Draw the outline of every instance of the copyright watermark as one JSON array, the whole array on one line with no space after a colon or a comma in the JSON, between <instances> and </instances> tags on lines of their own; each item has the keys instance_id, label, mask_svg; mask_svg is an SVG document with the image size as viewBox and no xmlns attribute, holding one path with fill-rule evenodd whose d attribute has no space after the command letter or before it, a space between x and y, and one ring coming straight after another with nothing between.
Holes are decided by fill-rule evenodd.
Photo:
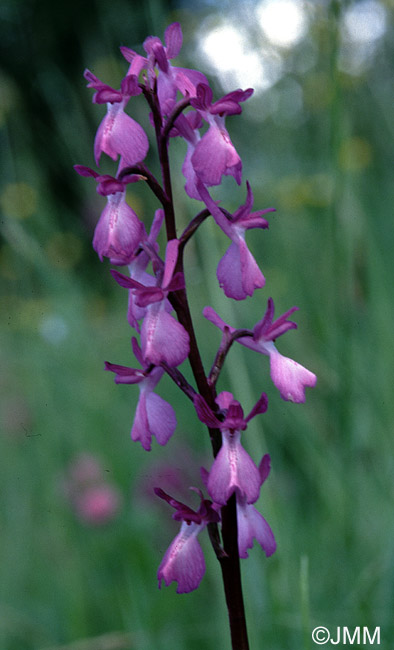
<instances>
[{"instance_id":1,"label":"copyright watermark","mask_svg":"<svg viewBox=\"0 0 394 650\"><path fill-rule=\"evenodd\" d=\"M318 626L312 630L312 639L315 644L322 645L329 643L333 645L344 644L371 645L375 644L380 645L380 627L375 627L373 630L364 626L360 626L350 629L347 626L343 627L336 627L332 633L327 627L322 626Z\"/></svg>"}]
</instances>

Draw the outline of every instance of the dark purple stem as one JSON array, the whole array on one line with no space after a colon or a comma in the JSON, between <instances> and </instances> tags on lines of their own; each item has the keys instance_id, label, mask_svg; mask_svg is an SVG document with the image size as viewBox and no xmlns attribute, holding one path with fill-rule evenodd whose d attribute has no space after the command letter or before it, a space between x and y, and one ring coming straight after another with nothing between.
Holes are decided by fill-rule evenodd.
<instances>
[{"instance_id":1,"label":"dark purple stem","mask_svg":"<svg viewBox=\"0 0 394 650\"><path fill-rule=\"evenodd\" d=\"M232 334L227 327L225 327L223 334L221 343L217 353L215 359L208 377L208 382L210 386L215 387L224 363L226 357L234 341L243 337L253 337L253 332L249 330L235 330Z\"/></svg>"},{"instance_id":2,"label":"dark purple stem","mask_svg":"<svg viewBox=\"0 0 394 650\"><path fill-rule=\"evenodd\" d=\"M158 181L150 171L142 162L133 166L126 167L122 169L118 176L119 180L121 180L126 176L130 175L135 174L140 176L142 180L146 181L149 186L160 202L163 206L164 209L167 202L168 202L164 192Z\"/></svg>"},{"instance_id":3,"label":"dark purple stem","mask_svg":"<svg viewBox=\"0 0 394 650\"><path fill-rule=\"evenodd\" d=\"M168 151L168 137L163 137L162 133L163 127L163 122L157 95L156 86L156 82L153 90L144 88L143 92L152 111L160 164L161 168L164 192L165 196L165 204L163 204L164 211L167 237L168 241L176 238L176 232L175 217L172 190L171 178Z\"/></svg>"},{"instance_id":4,"label":"dark purple stem","mask_svg":"<svg viewBox=\"0 0 394 650\"><path fill-rule=\"evenodd\" d=\"M195 395L197 394L193 387L189 384L185 378L182 373L175 368L169 367L165 362L161 362L161 366L171 378L175 383L186 395L189 399L193 402Z\"/></svg>"},{"instance_id":5,"label":"dark purple stem","mask_svg":"<svg viewBox=\"0 0 394 650\"><path fill-rule=\"evenodd\" d=\"M183 232L179 239L180 243L180 250L183 251L183 249L186 244L193 235L204 220L211 214L208 209L204 209L193 218Z\"/></svg>"},{"instance_id":6,"label":"dark purple stem","mask_svg":"<svg viewBox=\"0 0 394 650\"><path fill-rule=\"evenodd\" d=\"M186 107L190 105L190 98L186 97L177 103L174 108L170 115L166 121L165 125L162 131L162 137L166 140L168 139L171 128L173 127L176 119L183 111Z\"/></svg>"}]
</instances>

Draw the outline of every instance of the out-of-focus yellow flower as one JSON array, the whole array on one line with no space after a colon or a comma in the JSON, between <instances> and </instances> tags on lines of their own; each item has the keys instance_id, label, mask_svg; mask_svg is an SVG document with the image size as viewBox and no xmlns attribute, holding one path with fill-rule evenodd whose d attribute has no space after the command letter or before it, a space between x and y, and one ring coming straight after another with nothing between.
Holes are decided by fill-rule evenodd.
<instances>
[{"instance_id":1,"label":"out-of-focus yellow flower","mask_svg":"<svg viewBox=\"0 0 394 650\"><path fill-rule=\"evenodd\" d=\"M3 298L2 305L2 310L5 317L5 321L10 329L17 330L37 330L40 321L49 310L49 302L43 298L31 298L21 297L17 295L8 295Z\"/></svg>"},{"instance_id":2,"label":"out-of-focus yellow flower","mask_svg":"<svg viewBox=\"0 0 394 650\"><path fill-rule=\"evenodd\" d=\"M50 237L46 245L46 252L51 263L58 268L64 269L66 270L74 267L80 260L82 256L83 248L81 240L73 233L69 232L57 232Z\"/></svg>"},{"instance_id":3,"label":"out-of-focus yellow flower","mask_svg":"<svg viewBox=\"0 0 394 650\"><path fill-rule=\"evenodd\" d=\"M278 185L277 192L281 209L290 210L299 209L305 206L323 208L329 205L332 201L333 187L333 182L330 174L319 173L308 176L290 176L283 179Z\"/></svg>"},{"instance_id":4,"label":"out-of-focus yellow flower","mask_svg":"<svg viewBox=\"0 0 394 650\"><path fill-rule=\"evenodd\" d=\"M344 140L341 144L338 155L338 163L341 169L347 171L356 172L364 170L371 163L372 157L372 149L370 144L365 138L354 136Z\"/></svg>"},{"instance_id":5,"label":"out-of-focus yellow flower","mask_svg":"<svg viewBox=\"0 0 394 650\"><path fill-rule=\"evenodd\" d=\"M10 183L6 185L0 195L0 203L3 213L8 217L23 219L30 217L36 212L37 206L37 192L34 187L24 182L19 182L15 183Z\"/></svg>"}]
</instances>

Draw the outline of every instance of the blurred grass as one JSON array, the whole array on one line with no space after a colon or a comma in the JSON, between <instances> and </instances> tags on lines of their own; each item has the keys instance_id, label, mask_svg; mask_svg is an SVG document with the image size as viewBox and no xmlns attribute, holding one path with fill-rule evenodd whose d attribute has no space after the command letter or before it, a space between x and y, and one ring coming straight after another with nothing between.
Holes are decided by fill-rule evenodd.
<instances>
[{"instance_id":1,"label":"blurred grass","mask_svg":"<svg viewBox=\"0 0 394 650\"><path fill-rule=\"evenodd\" d=\"M187 35L199 24L200 13L159 3L91 2L62 4L60 14L50 4L24 1L4 3L1 54L2 238L0 256L2 318L1 333L1 490L0 647L9 650L169 649L210 649L229 642L217 562L205 538L207 573L197 592L177 597L174 587L156 590L156 569L177 528L164 505L155 503L145 491L166 476L166 466L177 465L195 483L199 464L210 465L208 438L186 402L169 381L163 381L161 394L177 404L178 430L166 449L156 448L149 455L128 439L137 395L133 387L115 386L102 361L131 364L130 331L125 319L126 297L91 251L91 235L102 204L92 184L73 175L73 163L92 164L92 139L101 114L91 103L82 76L84 66L102 65L117 83L123 70L115 56L120 42L135 47L149 33L161 34L167 22L180 17ZM214 271L227 243L207 220L189 246L188 283L195 318L208 303L233 325L250 328L264 313L267 296L273 295L278 314L297 303L299 329L280 340L278 348L316 372L319 381L303 406L284 403L268 379L268 360L234 345L218 387L232 391L248 411L264 389L271 400L267 414L251 422L244 442L255 459L269 451L274 469L262 492L260 507L275 532L279 550L267 561L257 547L242 564L251 648L308 648L310 626L381 626L383 640L391 639L394 586L393 493L393 231L390 220L393 201L392 166L392 98L387 85L392 72L393 44L389 29L372 68L353 79L337 68L338 3L332 2L311 33L318 54L314 67L302 75L290 70L271 92L280 94L290 79L301 85L306 102L296 124L277 111L256 121L259 109L273 94L255 98L239 119L228 119L228 126L244 162L244 177L252 180L256 209L276 205L268 232L249 233L248 241L268 281L265 289L243 303L229 303L217 285ZM90 528L75 517L61 487L70 464L81 451L96 454L123 496L121 512L104 528ZM220 336L209 322L199 322L198 330L207 369ZM147 223L156 205L141 188L132 189ZM237 207L245 195L226 179L226 207ZM179 180L178 209L184 222L200 209L185 202ZM182 154L175 142L172 161L180 162ZM132 115L142 119L142 103Z\"/></svg>"}]
</instances>

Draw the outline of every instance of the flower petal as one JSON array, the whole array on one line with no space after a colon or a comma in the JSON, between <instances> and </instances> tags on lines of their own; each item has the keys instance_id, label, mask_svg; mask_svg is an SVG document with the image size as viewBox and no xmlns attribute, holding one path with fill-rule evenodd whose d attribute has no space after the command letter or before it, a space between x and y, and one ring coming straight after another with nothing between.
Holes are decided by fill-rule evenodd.
<instances>
[{"instance_id":1,"label":"flower petal","mask_svg":"<svg viewBox=\"0 0 394 650\"><path fill-rule=\"evenodd\" d=\"M251 296L255 289L262 288L265 284L265 279L256 262L252 254L249 250L243 238L240 236L239 241L240 257L242 281L242 285L246 295Z\"/></svg>"},{"instance_id":2,"label":"flower petal","mask_svg":"<svg viewBox=\"0 0 394 650\"><path fill-rule=\"evenodd\" d=\"M265 279L258 266L253 256L249 250L242 236L238 236L236 241L233 241L223 257L220 261L217 268L217 277L220 285L223 289L226 296L238 300L242 300L249 296L253 295L255 289L263 287L265 283Z\"/></svg>"},{"instance_id":3,"label":"flower petal","mask_svg":"<svg viewBox=\"0 0 394 650\"><path fill-rule=\"evenodd\" d=\"M174 58L178 55L181 48L183 39L181 26L180 26L179 22L174 22L167 27L164 34L164 39L166 46L166 54L168 59Z\"/></svg>"},{"instance_id":4,"label":"flower petal","mask_svg":"<svg viewBox=\"0 0 394 650\"><path fill-rule=\"evenodd\" d=\"M171 437L175 430L177 422L174 410L171 405L154 392L149 392L146 396L146 405L149 427L151 434L155 436L157 441L161 445L165 445Z\"/></svg>"},{"instance_id":5,"label":"flower petal","mask_svg":"<svg viewBox=\"0 0 394 650\"><path fill-rule=\"evenodd\" d=\"M168 241L166 249L165 261L164 274L163 273L162 287L165 288L169 285L173 276L178 257L179 241L178 239L173 239Z\"/></svg>"},{"instance_id":6,"label":"flower petal","mask_svg":"<svg viewBox=\"0 0 394 650\"><path fill-rule=\"evenodd\" d=\"M315 387L317 379L316 375L308 370L297 362L282 355L277 351L273 343L268 343L267 347L269 351L271 376L273 382L280 392L281 396L284 400L299 403L305 402L305 387Z\"/></svg>"},{"instance_id":7,"label":"flower petal","mask_svg":"<svg viewBox=\"0 0 394 650\"><path fill-rule=\"evenodd\" d=\"M219 262L217 269L217 276L220 287L224 290L225 295L236 300L242 300L246 298L247 294L244 289L243 284L242 271L241 266L240 251L239 247L236 243L232 242L224 255Z\"/></svg>"},{"instance_id":8,"label":"flower petal","mask_svg":"<svg viewBox=\"0 0 394 650\"><path fill-rule=\"evenodd\" d=\"M247 549L253 548L253 540L256 539L263 549L268 557L274 553L276 549L276 542L272 530L267 522L253 505L249 505L243 500L237 500L237 512L238 540L239 556L246 559L248 555Z\"/></svg>"},{"instance_id":9,"label":"flower petal","mask_svg":"<svg viewBox=\"0 0 394 650\"><path fill-rule=\"evenodd\" d=\"M205 573L205 563L203 553L200 545L197 539L197 535L204 526L204 524L199 525L193 522L189 524L182 522L181 530L172 542L167 550L159 567L157 574L160 588L163 579L167 587L172 581L178 582L177 593L187 593L192 591L198 587Z\"/></svg>"},{"instance_id":10,"label":"flower petal","mask_svg":"<svg viewBox=\"0 0 394 650\"><path fill-rule=\"evenodd\" d=\"M224 126L219 127L215 122L209 128L198 143L192 156L191 160L195 171L200 180L206 185L211 186L215 186L220 184L222 179L222 175L233 175L239 185L242 166L241 160L236 151Z\"/></svg>"},{"instance_id":11,"label":"flower petal","mask_svg":"<svg viewBox=\"0 0 394 650\"><path fill-rule=\"evenodd\" d=\"M124 112L123 108L124 102L108 104L108 110L107 114L102 121L97 132L94 145L94 150L96 163L98 166L101 153L104 152L114 160L121 154L123 161L123 165L133 165L143 160L147 153L149 146L148 139L142 127L134 120Z\"/></svg>"},{"instance_id":12,"label":"flower petal","mask_svg":"<svg viewBox=\"0 0 394 650\"><path fill-rule=\"evenodd\" d=\"M147 451L151 451L151 433L149 427L148 417L147 413L146 396L145 391L141 389L140 395L135 414L134 420L131 431L131 437L133 441L140 441L143 448Z\"/></svg>"},{"instance_id":13,"label":"flower petal","mask_svg":"<svg viewBox=\"0 0 394 650\"><path fill-rule=\"evenodd\" d=\"M160 365L161 362L166 362L170 367L174 367L182 363L187 357L189 353L189 336L183 326L165 310L165 301L148 306L146 315L143 322L141 330L141 343L143 355L146 360L156 365Z\"/></svg>"},{"instance_id":14,"label":"flower petal","mask_svg":"<svg viewBox=\"0 0 394 650\"><path fill-rule=\"evenodd\" d=\"M260 477L259 472L255 464L249 455L242 446L240 442L240 432L235 430L234 434L224 430L222 433L223 444L218 454L215 459L209 475L207 487L209 493L213 501L222 505L226 504L229 498L235 491L246 499L247 503L253 503L258 499L260 490Z\"/></svg>"},{"instance_id":15,"label":"flower petal","mask_svg":"<svg viewBox=\"0 0 394 650\"><path fill-rule=\"evenodd\" d=\"M125 202L125 192L118 192L107 196L107 204L102 213L96 227L93 240L93 247L98 254L101 262L104 256L109 258L112 264L124 265L130 262L139 244L144 232L144 227L131 207Z\"/></svg>"}]
</instances>

